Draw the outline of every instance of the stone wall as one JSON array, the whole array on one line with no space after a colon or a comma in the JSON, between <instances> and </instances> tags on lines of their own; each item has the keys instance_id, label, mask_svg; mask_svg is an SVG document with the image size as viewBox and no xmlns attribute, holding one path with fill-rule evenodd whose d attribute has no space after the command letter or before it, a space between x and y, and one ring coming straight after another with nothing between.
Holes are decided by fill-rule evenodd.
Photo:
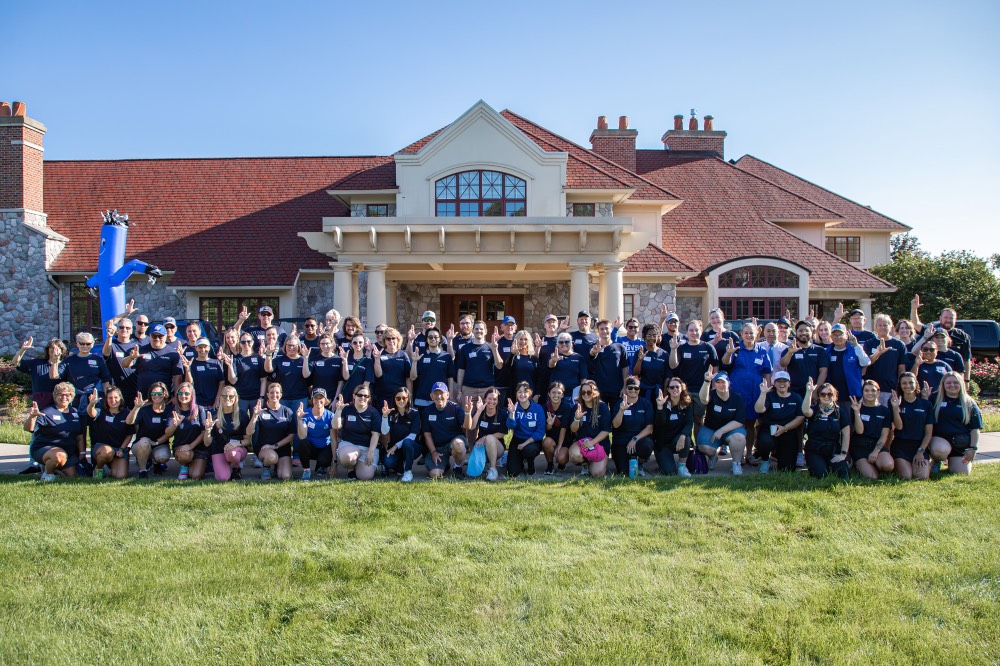
<instances>
[{"instance_id":1,"label":"stone wall","mask_svg":"<svg viewBox=\"0 0 1000 666\"><path fill-rule=\"evenodd\" d=\"M678 296L676 310L683 324L694 319L701 319L705 325L707 319L707 312L703 308L703 298L699 296Z\"/></svg>"},{"instance_id":2,"label":"stone wall","mask_svg":"<svg viewBox=\"0 0 1000 666\"><path fill-rule=\"evenodd\" d=\"M333 300L334 282L332 278L324 280L300 280L297 285L297 305L299 317L314 316L321 320L332 306Z\"/></svg>"},{"instance_id":3,"label":"stone wall","mask_svg":"<svg viewBox=\"0 0 1000 666\"><path fill-rule=\"evenodd\" d=\"M61 249L62 242L48 240L44 232L44 218L27 220L31 224L25 224L25 213L18 211L0 212L0 278L3 282L3 288L0 292L0 354L14 354L27 336L34 336L36 342L58 336L58 304L56 291L46 279L46 261Z\"/></svg>"},{"instance_id":4,"label":"stone wall","mask_svg":"<svg viewBox=\"0 0 1000 666\"><path fill-rule=\"evenodd\" d=\"M397 321L391 323L408 327L410 323L417 323L425 310L430 309L442 316L439 290L443 288L456 289L468 289L472 292L477 292L483 288L482 283L470 284L450 284L397 284ZM524 322L517 322L527 328L540 331L542 322L546 315L552 313L562 316L568 316L569 300L569 282L557 282L555 283L537 283L517 285L525 290L524 297ZM596 284L591 286L592 308L596 313L597 293ZM571 313L571 325L575 322L575 313ZM447 325L452 322L441 322Z\"/></svg>"},{"instance_id":5,"label":"stone wall","mask_svg":"<svg viewBox=\"0 0 1000 666\"><path fill-rule=\"evenodd\" d=\"M130 299L134 299L139 313L147 315L151 321L160 320L169 316L177 318L186 318L187 312L187 298L185 290L178 290L177 295L170 289L168 280L158 279L155 285L150 285L147 278L126 281L126 302Z\"/></svg>"},{"instance_id":6,"label":"stone wall","mask_svg":"<svg viewBox=\"0 0 1000 666\"><path fill-rule=\"evenodd\" d=\"M626 283L627 287L635 288L637 292L634 298L634 315L641 323L658 322L662 306L666 305L667 311L675 311L677 306L676 287L674 283Z\"/></svg>"}]
</instances>

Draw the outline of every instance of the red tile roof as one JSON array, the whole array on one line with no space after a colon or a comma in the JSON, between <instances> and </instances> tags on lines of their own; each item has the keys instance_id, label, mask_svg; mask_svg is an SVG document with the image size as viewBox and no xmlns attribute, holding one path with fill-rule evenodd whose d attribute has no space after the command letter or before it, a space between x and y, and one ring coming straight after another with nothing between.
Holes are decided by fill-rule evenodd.
<instances>
[{"instance_id":1,"label":"red tile roof","mask_svg":"<svg viewBox=\"0 0 1000 666\"><path fill-rule=\"evenodd\" d=\"M321 231L323 216L348 216L347 206L325 192L335 183L383 164L387 157L306 157L290 158L185 159L63 162L47 160L44 165L44 193L48 223L53 229L71 239L50 270L57 272L95 271L101 223L99 213L111 207L128 214L136 224L130 230L127 250L129 258L136 257L175 273L171 280L172 286L201 286L293 285L299 269L328 269L330 258L309 248L297 231Z\"/></svg>"},{"instance_id":2,"label":"red tile roof","mask_svg":"<svg viewBox=\"0 0 1000 666\"><path fill-rule=\"evenodd\" d=\"M658 247L650 243L647 247L635 253L628 258L624 272L694 272L696 269Z\"/></svg>"},{"instance_id":3,"label":"red tile roof","mask_svg":"<svg viewBox=\"0 0 1000 666\"><path fill-rule=\"evenodd\" d=\"M764 161L750 155L745 155L735 162L736 166L743 170L761 177L789 191L794 192L840 214L846 220L832 228L839 229L862 229L896 231L908 231L910 227L873 210Z\"/></svg>"},{"instance_id":4,"label":"red tile roof","mask_svg":"<svg viewBox=\"0 0 1000 666\"><path fill-rule=\"evenodd\" d=\"M679 195L685 202L663 217L663 248L700 271L723 262L747 256L772 256L804 266L811 271L809 287L823 289L858 289L881 290L892 289L892 285L799 238L767 219L820 219L836 217L831 211L717 158L705 156L673 156L666 150L639 150L637 154L637 171ZM686 282L680 286L695 286Z\"/></svg>"}]
</instances>

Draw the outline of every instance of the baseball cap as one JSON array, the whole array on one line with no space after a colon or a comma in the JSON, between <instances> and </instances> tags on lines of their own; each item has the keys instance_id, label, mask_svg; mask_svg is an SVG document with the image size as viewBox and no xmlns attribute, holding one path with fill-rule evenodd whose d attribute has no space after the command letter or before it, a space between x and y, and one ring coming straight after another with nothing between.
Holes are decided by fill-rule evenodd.
<instances>
[{"instance_id":1,"label":"baseball cap","mask_svg":"<svg viewBox=\"0 0 1000 666\"><path fill-rule=\"evenodd\" d=\"M503 318L502 323L504 325L513 323L516 324L516 319L512 316L508 315Z\"/></svg>"},{"instance_id":2,"label":"baseball cap","mask_svg":"<svg viewBox=\"0 0 1000 666\"><path fill-rule=\"evenodd\" d=\"M320 387L321 388L314 388L310 396L315 397L319 395L323 396L324 398L327 397L327 393L325 389Z\"/></svg>"},{"instance_id":3,"label":"baseball cap","mask_svg":"<svg viewBox=\"0 0 1000 666\"><path fill-rule=\"evenodd\" d=\"M199 346L211 346L210 341L206 338L199 338L196 342L196 347Z\"/></svg>"},{"instance_id":4,"label":"baseball cap","mask_svg":"<svg viewBox=\"0 0 1000 666\"><path fill-rule=\"evenodd\" d=\"M790 327L792 326L791 321L786 317L780 317L782 318L778 319L777 323L780 324Z\"/></svg>"},{"instance_id":5,"label":"baseball cap","mask_svg":"<svg viewBox=\"0 0 1000 666\"><path fill-rule=\"evenodd\" d=\"M553 314L549 314L544 318L543 322L544 321L554 320L558 322L559 318L555 315Z\"/></svg>"},{"instance_id":6,"label":"baseball cap","mask_svg":"<svg viewBox=\"0 0 1000 666\"><path fill-rule=\"evenodd\" d=\"M857 314L865 315L865 312L859 308L855 308L850 311L849 316L853 316Z\"/></svg>"},{"instance_id":7,"label":"baseball cap","mask_svg":"<svg viewBox=\"0 0 1000 666\"><path fill-rule=\"evenodd\" d=\"M437 392L439 391L444 392L448 392L448 386L443 382L436 382L432 387L431 393Z\"/></svg>"},{"instance_id":8,"label":"baseball cap","mask_svg":"<svg viewBox=\"0 0 1000 666\"><path fill-rule=\"evenodd\" d=\"M266 305L261 307L260 307L258 311L259 314L270 314L273 316L274 313L271 307Z\"/></svg>"},{"instance_id":9,"label":"baseball cap","mask_svg":"<svg viewBox=\"0 0 1000 666\"><path fill-rule=\"evenodd\" d=\"M165 327L161 324L157 324L152 327L150 331L150 335L166 335L166 331Z\"/></svg>"},{"instance_id":10,"label":"baseball cap","mask_svg":"<svg viewBox=\"0 0 1000 666\"><path fill-rule=\"evenodd\" d=\"M429 310L424 312L421 318L423 320L432 320L436 321L437 317L435 312Z\"/></svg>"},{"instance_id":11,"label":"baseball cap","mask_svg":"<svg viewBox=\"0 0 1000 666\"><path fill-rule=\"evenodd\" d=\"M846 334L847 329L846 328L843 324L835 324L831 330L831 334L832 332L836 332L838 331Z\"/></svg>"},{"instance_id":12,"label":"baseball cap","mask_svg":"<svg viewBox=\"0 0 1000 666\"><path fill-rule=\"evenodd\" d=\"M679 316L675 313L669 313L667 316L666 321L675 321L679 322L680 321Z\"/></svg>"},{"instance_id":13,"label":"baseball cap","mask_svg":"<svg viewBox=\"0 0 1000 666\"><path fill-rule=\"evenodd\" d=\"M577 318L586 317L590 318L591 316L590 312L585 310L580 310L582 311L578 312Z\"/></svg>"},{"instance_id":14,"label":"baseball cap","mask_svg":"<svg viewBox=\"0 0 1000 666\"><path fill-rule=\"evenodd\" d=\"M175 327L176 327L176 322L175 318L171 317L166 317L163 322L164 327L165 326L171 325Z\"/></svg>"},{"instance_id":15,"label":"baseball cap","mask_svg":"<svg viewBox=\"0 0 1000 666\"><path fill-rule=\"evenodd\" d=\"M932 334L935 336L948 336L947 330L940 326L935 326L933 329L934 333Z\"/></svg>"},{"instance_id":16,"label":"baseball cap","mask_svg":"<svg viewBox=\"0 0 1000 666\"><path fill-rule=\"evenodd\" d=\"M727 372L723 371L720 371L715 374L712 381L714 382L722 380L729 381L729 376Z\"/></svg>"},{"instance_id":17,"label":"baseball cap","mask_svg":"<svg viewBox=\"0 0 1000 666\"><path fill-rule=\"evenodd\" d=\"M790 375L788 372L779 370L773 373L772 377L772 381L777 381L781 380L790 381Z\"/></svg>"}]
</instances>

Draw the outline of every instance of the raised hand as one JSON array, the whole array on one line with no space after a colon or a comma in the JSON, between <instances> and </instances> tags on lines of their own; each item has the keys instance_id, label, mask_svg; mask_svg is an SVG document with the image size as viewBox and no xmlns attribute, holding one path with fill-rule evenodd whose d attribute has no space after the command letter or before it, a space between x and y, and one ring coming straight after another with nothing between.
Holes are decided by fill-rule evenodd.
<instances>
[{"instance_id":1,"label":"raised hand","mask_svg":"<svg viewBox=\"0 0 1000 666\"><path fill-rule=\"evenodd\" d=\"M317 336L321 336L326 334L326 329L325 322L319 322L317 325Z\"/></svg>"},{"instance_id":2,"label":"raised hand","mask_svg":"<svg viewBox=\"0 0 1000 666\"><path fill-rule=\"evenodd\" d=\"M378 347L371 347L371 355L374 360L379 360L380 362L382 351Z\"/></svg>"},{"instance_id":3,"label":"raised hand","mask_svg":"<svg viewBox=\"0 0 1000 666\"><path fill-rule=\"evenodd\" d=\"M669 347L672 351L677 349L679 345L679 341L678 336L675 335L670 338L668 343Z\"/></svg>"},{"instance_id":4,"label":"raised hand","mask_svg":"<svg viewBox=\"0 0 1000 666\"><path fill-rule=\"evenodd\" d=\"M131 317L131 315L138 311L135 305L135 299L130 299L126 305L125 313L125 317Z\"/></svg>"},{"instance_id":5,"label":"raised hand","mask_svg":"<svg viewBox=\"0 0 1000 666\"><path fill-rule=\"evenodd\" d=\"M335 410L340 413L344 408L345 405L342 394L338 394L337 399L335 405Z\"/></svg>"},{"instance_id":6,"label":"raised hand","mask_svg":"<svg viewBox=\"0 0 1000 666\"><path fill-rule=\"evenodd\" d=\"M562 320L560 320L557 328L557 332L564 331L568 330L569 326L569 317L567 317Z\"/></svg>"},{"instance_id":7,"label":"raised hand","mask_svg":"<svg viewBox=\"0 0 1000 666\"><path fill-rule=\"evenodd\" d=\"M932 393L931 388L928 382L924 380L921 393L924 399L930 399Z\"/></svg>"},{"instance_id":8,"label":"raised hand","mask_svg":"<svg viewBox=\"0 0 1000 666\"><path fill-rule=\"evenodd\" d=\"M844 306L842 302L839 303L834 313L834 322L835 324L839 322L843 319L845 312Z\"/></svg>"},{"instance_id":9,"label":"raised hand","mask_svg":"<svg viewBox=\"0 0 1000 666\"><path fill-rule=\"evenodd\" d=\"M766 380L762 380L759 388L761 393L768 393L771 389L772 387L768 385L767 381Z\"/></svg>"},{"instance_id":10,"label":"raised hand","mask_svg":"<svg viewBox=\"0 0 1000 666\"><path fill-rule=\"evenodd\" d=\"M258 399L254 407L253 412L253 416L258 416L262 410L262 400Z\"/></svg>"},{"instance_id":11,"label":"raised hand","mask_svg":"<svg viewBox=\"0 0 1000 666\"><path fill-rule=\"evenodd\" d=\"M116 329L116 324L113 320L107 324L106 333L107 339L111 339L115 335Z\"/></svg>"},{"instance_id":12,"label":"raised hand","mask_svg":"<svg viewBox=\"0 0 1000 666\"><path fill-rule=\"evenodd\" d=\"M860 413L861 406L862 406L860 401L856 396L851 396L850 401L851 399L851 407L855 412Z\"/></svg>"},{"instance_id":13,"label":"raised hand","mask_svg":"<svg viewBox=\"0 0 1000 666\"><path fill-rule=\"evenodd\" d=\"M190 370L193 360L182 354L180 357L180 361L185 372L191 371Z\"/></svg>"},{"instance_id":14,"label":"raised hand","mask_svg":"<svg viewBox=\"0 0 1000 666\"><path fill-rule=\"evenodd\" d=\"M797 337L792 336L789 344L789 348L794 352L800 350L800 346Z\"/></svg>"},{"instance_id":15,"label":"raised hand","mask_svg":"<svg viewBox=\"0 0 1000 666\"><path fill-rule=\"evenodd\" d=\"M554 425L555 413L546 411L546 430L550 430Z\"/></svg>"},{"instance_id":16,"label":"raised hand","mask_svg":"<svg viewBox=\"0 0 1000 666\"><path fill-rule=\"evenodd\" d=\"M218 355L218 360L226 365L232 365L232 357L224 352L220 351Z\"/></svg>"},{"instance_id":17,"label":"raised hand","mask_svg":"<svg viewBox=\"0 0 1000 666\"><path fill-rule=\"evenodd\" d=\"M496 347L498 344L499 339L499 335L496 328L495 328L493 333L491 337L491 346Z\"/></svg>"},{"instance_id":18,"label":"raised hand","mask_svg":"<svg viewBox=\"0 0 1000 666\"><path fill-rule=\"evenodd\" d=\"M175 411L172 413L169 424L169 427L173 428L177 428L180 424L182 419L179 413Z\"/></svg>"},{"instance_id":19,"label":"raised hand","mask_svg":"<svg viewBox=\"0 0 1000 666\"><path fill-rule=\"evenodd\" d=\"M498 327L494 325L494 330L492 334L492 338L495 342L496 341L498 340L500 336Z\"/></svg>"},{"instance_id":20,"label":"raised hand","mask_svg":"<svg viewBox=\"0 0 1000 666\"><path fill-rule=\"evenodd\" d=\"M897 409L900 407L901 403L899 395L896 391L892 391L889 400L891 406Z\"/></svg>"},{"instance_id":21,"label":"raised hand","mask_svg":"<svg viewBox=\"0 0 1000 666\"><path fill-rule=\"evenodd\" d=\"M714 376L713 372L710 370L705 372L704 377L704 381L709 383L712 382Z\"/></svg>"},{"instance_id":22,"label":"raised hand","mask_svg":"<svg viewBox=\"0 0 1000 666\"><path fill-rule=\"evenodd\" d=\"M456 335L456 331L453 322L449 327L446 333L446 337L449 343L453 340Z\"/></svg>"},{"instance_id":23,"label":"raised hand","mask_svg":"<svg viewBox=\"0 0 1000 666\"><path fill-rule=\"evenodd\" d=\"M473 403L471 397L471 396L466 395L463 402L465 412L471 412Z\"/></svg>"},{"instance_id":24,"label":"raised hand","mask_svg":"<svg viewBox=\"0 0 1000 666\"><path fill-rule=\"evenodd\" d=\"M135 407L137 409L144 406L148 405L149 401L144 399L141 392L137 392L136 396Z\"/></svg>"},{"instance_id":25,"label":"raised hand","mask_svg":"<svg viewBox=\"0 0 1000 666\"><path fill-rule=\"evenodd\" d=\"M375 348L371 341L365 336L364 343L364 353L371 354L373 349Z\"/></svg>"},{"instance_id":26,"label":"raised hand","mask_svg":"<svg viewBox=\"0 0 1000 666\"><path fill-rule=\"evenodd\" d=\"M291 330L289 334L290 338L292 336L297 336L297 324L293 322L293 325Z\"/></svg>"},{"instance_id":27,"label":"raised hand","mask_svg":"<svg viewBox=\"0 0 1000 666\"><path fill-rule=\"evenodd\" d=\"M921 307L921 303L920 299L919 294L915 294L911 302L911 309L917 310Z\"/></svg>"},{"instance_id":28,"label":"raised hand","mask_svg":"<svg viewBox=\"0 0 1000 666\"><path fill-rule=\"evenodd\" d=\"M308 361L311 351L312 353L312 348L308 346L303 345L302 354L304 361Z\"/></svg>"},{"instance_id":29,"label":"raised hand","mask_svg":"<svg viewBox=\"0 0 1000 666\"><path fill-rule=\"evenodd\" d=\"M729 354L735 353L736 349L734 341L732 337L727 337L727 343L726 352Z\"/></svg>"},{"instance_id":30,"label":"raised hand","mask_svg":"<svg viewBox=\"0 0 1000 666\"><path fill-rule=\"evenodd\" d=\"M387 401L383 401L383 405L381 410L383 417L387 417L390 413L390 407Z\"/></svg>"},{"instance_id":31,"label":"raised hand","mask_svg":"<svg viewBox=\"0 0 1000 666\"><path fill-rule=\"evenodd\" d=\"M613 329L619 329L622 325L623 323L621 315L617 315L612 325Z\"/></svg>"},{"instance_id":32,"label":"raised hand","mask_svg":"<svg viewBox=\"0 0 1000 666\"><path fill-rule=\"evenodd\" d=\"M656 401L658 409L662 409L666 401L662 388L659 388L657 394Z\"/></svg>"},{"instance_id":33,"label":"raised hand","mask_svg":"<svg viewBox=\"0 0 1000 666\"><path fill-rule=\"evenodd\" d=\"M240 312L239 317L241 321L245 320L249 317L249 313L247 307L243 306Z\"/></svg>"},{"instance_id":34,"label":"raised hand","mask_svg":"<svg viewBox=\"0 0 1000 666\"><path fill-rule=\"evenodd\" d=\"M212 416L211 412L207 411L205 416L204 425L205 430L211 430L214 425L215 425L215 421Z\"/></svg>"},{"instance_id":35,"label":"raised hand","mask_svg":"<svg viewBox=\"0 0 1000 666\"><path fill-rule=\"evenodd\" d=\"M806 384L806 392L808 393L812 393L815 389L815 385L813 380L812 377L809 377Z\"/></svg>"},{"instance_id":36,"label":"raised hand","mask_svg":"<svg viewBox=\"0 0 1000 666\"><path fill-rule=\"evenodd\" d=\"M348 354L346 350L342 347L338 347L338 355L343 362L346 362L348 359Z\"/></svg>"},{"instance_id":37,"label":"raised hand","mask_svg":"<svg viewBox=\"0 0 1000 666\"><path fill-rule=\"evenodd\" d=\"M512 415L514 411L515 407L513 400L512 400L508 398L507 402L508 406L508 413Z\"/></svg>"},{"instance_id":38,"label":"raised hand","mask_svg":"<svg viewBox=\"0 0 1000 666\"><path fill-rule=\"evenodd\" d=\"M94 405L98 403L99 397L97 389L95 388L89 397L88 401L89 405Z\"/></svg>"},{"instance_id":39,"label":"raised hand","mask_svg":"<svg viewBox=\"0 0 1000 666\"><path fill-rule=\"evenodd\" d=\"M582 420L584 414L583 407L581 403L577 403L577 407L575 412L574 419L578 421Z\"/></svg>"},{"instance_id":40,"label":"raised hand","mask_svg":"<svg viewBox=\"0 0 1000 666\"><path fill-rule=\"evenodd\" d=\"M296 412L296 418L301 420L305 413L304 407L303 403L299 402Z\"/></svg>"},{"instance_id":41,"label":"raised hand","mask_svg":"<svg viewBox=\"0 0 1000 666\"><path fill-rule=\"evenodd\" d=\"M481 396L477 396L475 407L477 413L481 413L483 411L485 404Z\"/></svg>"},{"instance_id":42,"label":"raised hand","mask_svg":"<svg viewBox=\"0 0 1000 666\"><path fill-rule=\"evenodd\" d=\"M646 353L646 348L644 347L640 347L637 349L636 356L636 360L640 360L643 359Z\"/></svg>"},{"instance_id":43,"label":"raised hand","mask_svg":"<svg viewBox=\"0 0 1000 666\"><path fill-rule=\"evenodd\" d=\"M412 344L416 336L415 327L411 324L407 333L407 340L408 344Z\"/></svg>"},{"instance_id":44,"label":"raised hand","mask_svg":"<svg viewBox=\"0 0 1000 666\"><path fill-rule=\"evenodd\" d=\"M28 412L28 418L36 418L41 415L41 411L38 406L37 402L32 401L31 406Z\"/></svg>"},{"instance_id":45,"label":"raised hand","mask_svg":"<svg viewBox=\"0 0 1000 666\"><path fill-rule=\"evenodd\" d=\"M541 347L543 342L543 341L541 337L538 333L534 333L534 344L537 352Z\"/></svg>"}]
</instances>

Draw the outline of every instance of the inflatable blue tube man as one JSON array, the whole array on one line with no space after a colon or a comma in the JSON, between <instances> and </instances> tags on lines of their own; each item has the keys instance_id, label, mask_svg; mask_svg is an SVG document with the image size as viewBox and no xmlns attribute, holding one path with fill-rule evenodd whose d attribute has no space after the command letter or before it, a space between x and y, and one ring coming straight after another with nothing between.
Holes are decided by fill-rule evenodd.
<instances>
[{"instance_id":1,"label":"inflatable blue tube man","mask_svg":"<svg viewBox=\"0 0 1000 666\"><path fill-rule=\"evenodd\" d=\"M161 270L155 266L135 259L124 263L127 234L129 225L128 215L120 215L116 210L105 212L102 216L104 221L101 234L97 274L87 279L86 284L92 295L99 295L100 300L102 323L111 319L125 311L125 292L124 283L134 273L148 274L150 283L155 283L156 278L163 276Z\"/></svg>"}]
</instances>

